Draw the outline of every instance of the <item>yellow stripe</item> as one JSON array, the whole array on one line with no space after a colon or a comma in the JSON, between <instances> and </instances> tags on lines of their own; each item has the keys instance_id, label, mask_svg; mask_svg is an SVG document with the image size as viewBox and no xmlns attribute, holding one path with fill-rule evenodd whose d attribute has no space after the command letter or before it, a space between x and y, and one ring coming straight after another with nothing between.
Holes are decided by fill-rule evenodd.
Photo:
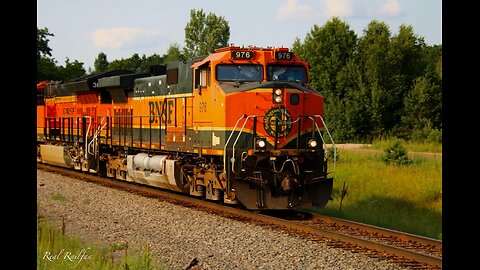
<instances>
[{"instance_id":1,"label":"yellow stripe","mask_svg":"<svg viewBox=\"0 0 480 270\"><path fill-rule=\"evenodd\" d=\"M76 96L67 96L65 97L55 97L54 99L56 103L69 103L76 102Z\"/></svg>"},{"instance_id":2,"label":"yellow stripe","mask_svg":"<svg viewBox=\"0 0 480 270\"><path fill-rule=\"evenodd\" d=\"M274 88L256 88L242 92L233 92L226 95L229 96L227 95L241 94L247 92L268 93L272 93L273 89ZM295 88L285 88L287 92L292 93L301 93L304 92L300 90Z\"/></svg>"},{"instance_id":3,"label":"yellow stripe","mask_svg":"<svg viewBox=\"0 0 480 270\"><path fill-rule=\"evenodd\" d=\"M202 154L220 155L223 155L224 153L224 151L223 150L213 149L202 149Z\"/></svg>"},{"instance_id":4,"label":"yellow stripe","mask_svg":"<svg viewBox=\"0 0 480 270\"><path fill-rule=\"evenodd\" d=\"M131 97L128 99L137 100L157 100L163 98L174 98L189 97L193 97L193 93L186 93L184 94L164 95L159 95L151 97Z\"/></svg>"}]
</instances>

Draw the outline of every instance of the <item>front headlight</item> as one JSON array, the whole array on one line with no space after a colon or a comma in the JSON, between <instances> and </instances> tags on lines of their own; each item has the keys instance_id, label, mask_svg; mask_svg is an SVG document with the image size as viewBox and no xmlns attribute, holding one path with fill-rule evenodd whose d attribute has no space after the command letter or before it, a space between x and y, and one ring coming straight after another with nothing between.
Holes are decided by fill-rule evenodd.
<instances>
[{"instance_id":1,"label":"front headlight","mask_svg":"<svg viewBox=\"0 0 480 270\"><path fill-rule=\"evenodd\" d=\"M256 144L256 148L260 150L265 150L266 146L266 140L263 138L259 138L258 140L257 138Z\"/></svg>"},{"instance_id":2,"label":"front headlight","mask_svg":"<svg viewBox=\"0 0 480 270\"><path fill-rule=\"evenodd\" d=\"M308 146L311 148L316 148L318 145L318 143L316 139L314 138L310 139L308 142Z\"/></svg>"}]
</instances>

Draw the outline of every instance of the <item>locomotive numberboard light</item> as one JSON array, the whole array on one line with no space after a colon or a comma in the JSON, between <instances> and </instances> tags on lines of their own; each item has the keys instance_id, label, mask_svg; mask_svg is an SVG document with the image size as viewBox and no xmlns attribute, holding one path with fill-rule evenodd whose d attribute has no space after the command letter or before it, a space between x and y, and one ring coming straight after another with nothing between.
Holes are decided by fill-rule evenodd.
<instances>
[{"instance_id":1,"label":"locomotive numberboard light","mask_svg":"<svg viewBox=\"0 0 480 270\"><path fill-rule=\"evenodd\" d=\"M254 55L254 52L252 51L232 51L231 54L231 58L234 59L248 60L253 59Z\"/></svg>"},{"instance_id":2,"label":"locomotive numberboard light","mask_svg":"<svg viewBox=\"0 0 480 270\"><path fill-rule=\"evenodd\" d=\"M278 60L293 60L293 53L291 52L280 51L276 51L275 54L275 59Z\"/></svg>"}]
</instances>

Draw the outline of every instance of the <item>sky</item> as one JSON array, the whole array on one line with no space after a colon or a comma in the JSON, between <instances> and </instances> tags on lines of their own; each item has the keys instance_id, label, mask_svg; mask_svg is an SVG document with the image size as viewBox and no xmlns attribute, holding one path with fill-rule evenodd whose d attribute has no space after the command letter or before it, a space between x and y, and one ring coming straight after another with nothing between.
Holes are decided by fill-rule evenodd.
<instances>
[{"instance_id":1,"label":"sky","mask_svg":"<svg viewBox=\"0 0 480 270\"><path fill-rule=\"evenodd\" d=\"M428 45L442 44L442 0L244 0L240 1L214 0L135 0L37 0L37 28L46 28L54 35L49 37L49 46L52 50L52 57L61 65L65 65L65 59L82 62L85 69L93 68L93 63L100 52L106 53L108 61L130 57L134 54L149 56L153 54L164 55L171 44L178 43L183 49L185 34L184 29L190 18L190 11L202 9L205 14L213 13L218 16L224 16L230 27L230 43L238 46L281 47L291 47L296 37L302 41L315 24L321 27L335 15L350 26L360 38L370 22L376 20L384 22L389 26L392 36L398 33L400 25L410 25L417 36L423 38Z\"/></svg>"}]
</instances>

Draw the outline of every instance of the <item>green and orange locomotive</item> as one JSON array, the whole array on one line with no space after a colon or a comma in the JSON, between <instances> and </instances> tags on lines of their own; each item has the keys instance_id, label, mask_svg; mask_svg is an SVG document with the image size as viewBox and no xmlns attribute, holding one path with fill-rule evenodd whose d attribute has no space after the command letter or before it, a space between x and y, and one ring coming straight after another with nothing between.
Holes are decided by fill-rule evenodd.
<instances>
[{"instance_id":1,"label":"green and orange locomotive","mask_svg":"<svg viewBox=\"0 0 480 270\"><path fill-rule=\"evenodd\" d=\"M308 209L324 207L331 197L333 179L327 169L326 135L333 142L323 119L323 97L310 86L308 64L286 48L265 48L232 46L215 50L212 54L184 61L173 61L166 65L152 66L149 73L134 73L124 70L116 70L84 77L67 82L42 82L37 85L37 137L39 162L75 169L117 179L163 188L229 204L240 204L251 210L282 209Z\"/></svg>"}]
</instances>

